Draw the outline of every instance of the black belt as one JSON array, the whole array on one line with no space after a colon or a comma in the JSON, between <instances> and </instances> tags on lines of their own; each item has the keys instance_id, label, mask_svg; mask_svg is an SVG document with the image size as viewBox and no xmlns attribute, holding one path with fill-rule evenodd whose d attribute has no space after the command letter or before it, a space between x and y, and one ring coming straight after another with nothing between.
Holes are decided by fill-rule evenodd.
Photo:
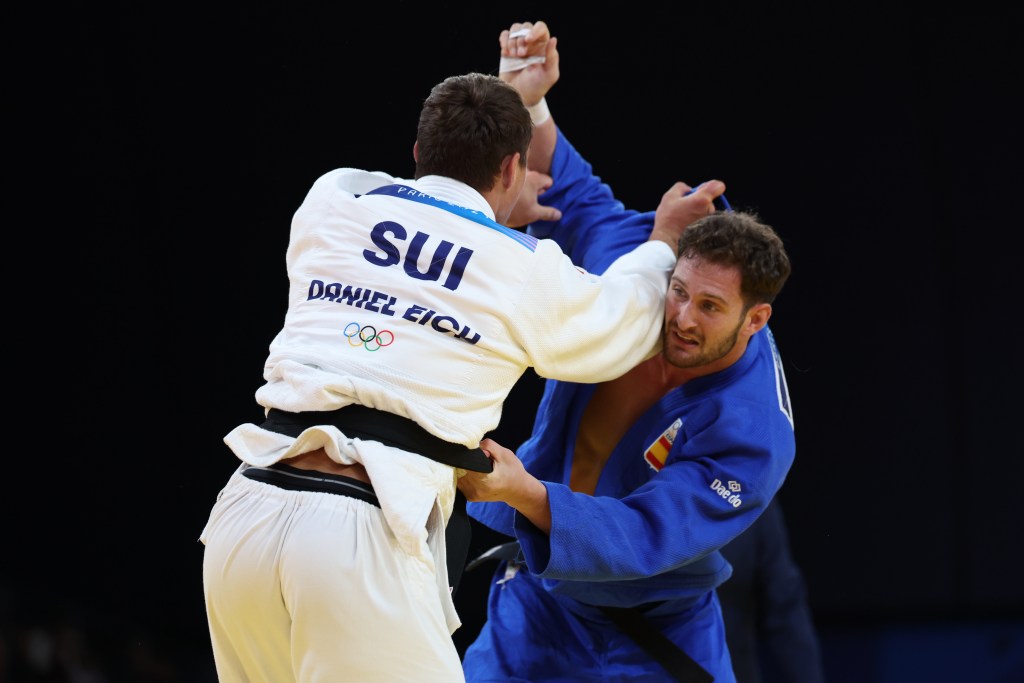
<instances>
[{"instance_id":1,"label":"black belt","mask_svg":"<svg viewBox=\"0 0 1024 683\"><path fill-rule=\"evenodd\" d=\"M356 498L380 507L379 502L371 485L365 482L347 476L297 468L279 462L266 467L248 467L242 471L242 475L250 479L263 482L287 490L321 492Z\"/></svg>"},{"instance_id":2,"label":"black belt","mask_svg":"<svg viewBox=\"0 0 1024 683\"><path fill-rule=\"evenodd\" d=\"M349 437L373 440L417 454L447 465L467 470L488 473L493 470L493 464L480 448L472 449L436 437L412 420L392 413L354 404L334 411L311 411L296 413L270 409L261 428L297 438L305 429L319 425L333 425ZM447 555L446 562L450 584L453 594L458 588L468 552L471 538L471 526L466 508L466 498L457 489L452 514L445 528Z\"/></svg>"},{"instance_id":3,"label":"black belt","mask_svg":"<svg viewBox=\"0 0 1024 683\"><path fill-rule=\"evenodd\" d=\"M437 462L466 470L489 473L493 468L491 461L479 448L470 449L462 445L446 441L432 434L411 419L384 411L354 404L334 411L312 411L293 413L271 408L261 428L294 437L299 436L305 429L320 425L333 425L350 437L379 441L384 444L422 455Z\"/></svg>"}]
</instances>

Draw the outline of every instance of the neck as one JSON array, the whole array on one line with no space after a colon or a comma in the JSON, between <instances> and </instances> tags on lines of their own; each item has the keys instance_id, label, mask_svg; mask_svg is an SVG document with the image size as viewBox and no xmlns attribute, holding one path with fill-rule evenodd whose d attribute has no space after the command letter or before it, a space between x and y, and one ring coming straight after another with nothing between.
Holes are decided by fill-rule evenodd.
<instances>
[{"instance_id":1,"label":"neck","mask_svg":"<svg viewBox=\"0 0 1024 683\"><path fill-rule=\"evenodd\" d=\"M498 191L500 184L496 183L495 187L488 191L482 193L482 195L493 211L496 221L503 225L506 223L511 207L506 207L505 204L507 200L506 196L502 193Z\"/></svg>"},{"instance_id":2,"label":"neck","mask_svg":"<svg viewBox=\"0 0 1024 683\"><path fill-rule=\"evenodd\" d=\"M698 376L697 372L703 368L678 368L667 362L663 354L659 353L634 369L639 374L643 373L645 381L660 388L662 395Z\"/></svg>"}]
</instances>

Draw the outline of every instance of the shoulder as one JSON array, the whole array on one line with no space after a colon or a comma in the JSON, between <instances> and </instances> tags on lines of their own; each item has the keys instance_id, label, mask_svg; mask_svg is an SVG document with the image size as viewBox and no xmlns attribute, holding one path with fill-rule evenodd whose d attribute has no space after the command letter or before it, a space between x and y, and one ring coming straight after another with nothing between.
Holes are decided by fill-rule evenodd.
<instances>
[{"instance_id":1,"label":"shoulder","mask_svg":"<svg viewBox=\"0 0 1024 683\"><path fill-rule=\"evenodd\" d=\"M356 195L364 194L379 187L401 181L402 180L380 171L369 171L347 167L334 169L323 174L314 182L312 190L340 192Z\"/></svg>"}]
</instances>

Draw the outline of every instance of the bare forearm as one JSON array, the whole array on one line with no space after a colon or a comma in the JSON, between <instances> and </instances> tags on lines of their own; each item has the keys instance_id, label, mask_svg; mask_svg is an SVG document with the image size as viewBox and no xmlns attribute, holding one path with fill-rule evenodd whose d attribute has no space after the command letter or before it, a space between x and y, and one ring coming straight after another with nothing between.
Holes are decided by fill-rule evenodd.
<instances>
[{"instance_id":1,"label":"bare forearm","mask_svg":"<svg viewBox=\"0 0 1024 683\"><path fill-rule=\"evenodd\" d=\"M490 473L468 471L461 475L457 484L459 489L469 502L504 502L513 508L545 533L550 533L551 525L551 515L547 491L545 484L524 469L522 464L513 452L490 439L484 439L480 446L492 461L493 469Z\"/></svg>"},{"instance_id":2,"label":"bare forearm","mask_svg":"<svg viewBox=\"0 0 1024 683\"><path fill-rule=\"evenodd\" d=\"M547 490L543 483L531 476L531 481L514 500L508 500L508 504L529 520L532 524L548 535L551 529L551 516Z\"/></svg>"},{"instance_id":3,"label":"bare forearm","mask_svg":"<svg viewBox=\"0 0 1024 683\"><path fill-rule=\"evenodd\" d=\"M673 229L660 229L656 226L649 235L649 241L663 241L671 247L674 253L677 253L679 239L682 231Z\"/></svg>"},{"instance_id":4,"label":"bare forearm","mask_svg":"<svg viewBox=\"0 0 1024 683\"><path fill-rule=\"evenodd\" d=\"M528 169L549 175L557 136L557 132L544 97L559 79L560 75L557 39L551 35L545 21L538 22L515 22L508 29L504 29L499 36L500 51L499 76L516 88L530 112L534 127L534 134L528 157Z\"/></svg>"},{"instance_id":5,"label":"bare forearm","mask_svg":"<svg viewBox=\"0 0 1024 683\"><path fill-rule=\"evenodd\" d=\"M528 169L550 175L553 158L557 137L557 130L553 118L549 117L546 121L534 127L534 132L528 155Z\"/></svg>"}]
</instances>

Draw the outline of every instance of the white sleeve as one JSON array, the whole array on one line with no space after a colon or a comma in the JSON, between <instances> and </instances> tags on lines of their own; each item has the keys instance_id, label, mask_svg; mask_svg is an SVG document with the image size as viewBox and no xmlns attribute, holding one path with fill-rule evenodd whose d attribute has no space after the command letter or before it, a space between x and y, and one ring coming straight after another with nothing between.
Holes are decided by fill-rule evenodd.
<instances>
[{"instance_id":1,"label":"white sleeve","mask_svg":"<svg viewBox=\"0 0 1024 683\"><path fill-rule=\"evenodd\" d=\"M540 240L545 251L526 288L518 312L523 344L537 373L546 378L591 383L610 380L620 376L653 354L660 346L663 331L664 297L675 261L673 250L661 241L647 242L618 258L601 277L580 270L556 245L545 245L549 240Z\"/></svg>"},{"instance_id":2,"label":"white sleeve","mask_svg":"<svg viewBox=\"0 0 1024 683\"><path fill-rule=\"evenodd\" d=\"M659 240L652 240L639 245L631 251L624 253L613 261L604 272L603 276L633 274L648 275L653 267L659 270L667 268L666 276L664 278L665 287L667 291L668 278L674 268L676 261L675 253L667 243Z\"/></svg>"}]
</instances>

